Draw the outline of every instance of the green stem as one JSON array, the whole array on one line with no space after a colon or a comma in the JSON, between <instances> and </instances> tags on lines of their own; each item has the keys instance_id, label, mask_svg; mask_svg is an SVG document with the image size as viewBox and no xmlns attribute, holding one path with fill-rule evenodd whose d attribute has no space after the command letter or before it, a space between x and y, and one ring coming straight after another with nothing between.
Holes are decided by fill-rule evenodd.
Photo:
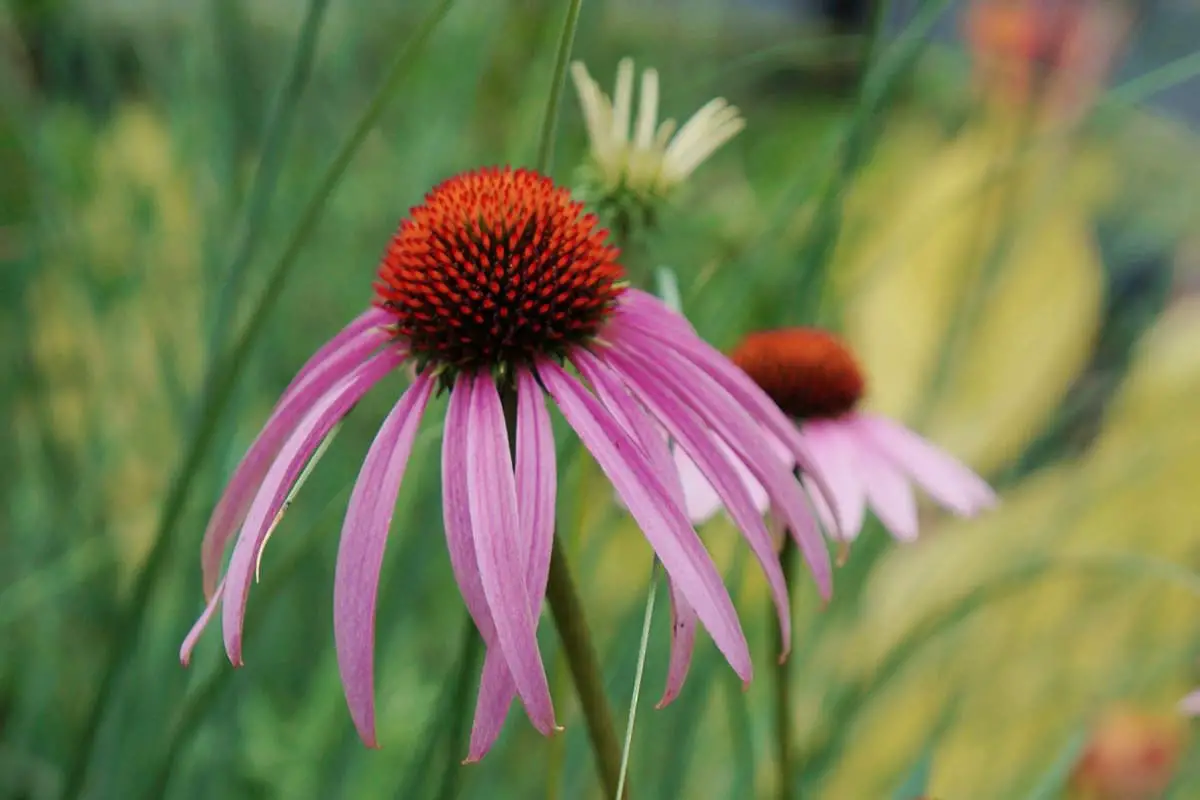
<instances>
[{"instance_id":1,"label":"green stem","mask_svg":"<svg viewBox=\"0 0 1200 800\"><path fill-rule=\"evenodd\" d=\"M793 745L791 688L790 681L790 659L781 661L777 660L773 671L775 702L775 737L778 777L777 785L778 797L782 800L789 800L793 795L794 788L792 759ZM798 551L790 535L785 535L780 557L786 587L790 588L794 585ZM778 654L783 652L782 632L778 624L772 624L774 653ZM771 618L776 613L772 604L770 611Z\"/></svg>"},{"instance_id":2,"label":"green stem","mask_svg":"<svg viewBox=\"0 0 1200 800\"><path fill-rule=\"evenodd\" d=\"M603 675L590 635L580 599L558 536L554 538L547 590L547 598L579 699L600 776L606 795L615 798L628 796L618 794L621 752L605 694Z\"/></svg>"},{"instance_id":3,"label":"green stem","mask_svg":"<svg viewBox=\"0 0 1200 800\"><path fill-rule=\"evenodd\" d=\"M650 583L646 602L632 694L630 704L624 742L622 748L618 787L615 798L623 797L627 775L632 742L647 654L660 568L660 561L655 557L652 563Z\"/></svg>"},{"instance_id":4,"label":"green stem","mask_svg":"<svg viewBox=\"0 0 1200 800\"><path fill-rule=\"evenodd\" d=\"M219 420L233 392L237 378L265 325L266 318L282 293L301 248L317 224L326 203L362 142L375 124L401 80L416 62L416 57L454 0L438 0L412 35L392 65L386 79L327 168L290 236L284 251L272 269L263 292L242 333L227 358L217 363L206 378L200 420L188 443L183 462L172 483L155 534L154 543L139 573L123 618L119 622L98 689L87 716L71 767L65 779L63 797L70 798L82 795L98 733L125 662L135 650L155 587L180 537L171 535L181 518L193 483L217 433Z\"/></svg>"},{"instance_id":5,"label":"green stem","mask_svg":"<svg viewBox=\"0 0 1200 800\"><path fill-rule=\"evenodd\" d=\"M564 89L566 74L583 0L569 0L567 11L562 31L560 35L546 108L542 123L535 165L538 172L545 174L549 172L552 163L555 133L560 104Z\"/></svg>"}]
</instances>

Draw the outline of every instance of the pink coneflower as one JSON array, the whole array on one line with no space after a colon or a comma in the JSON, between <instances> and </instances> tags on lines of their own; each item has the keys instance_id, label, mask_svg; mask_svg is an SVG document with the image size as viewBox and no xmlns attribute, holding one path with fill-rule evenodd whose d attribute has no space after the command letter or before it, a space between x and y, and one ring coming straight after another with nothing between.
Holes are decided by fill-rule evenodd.
<instances>
[{"instance_id":1,"label":"pink coneflower","mask_svg":"<svg viewBox=\"0 0 1200 800\"><path fill-rule=\"evenodd\" d=\"M1195 690L1183 698L1179 703L1179 708L1180 712L1187 716L1195 717L1200 716L1200 690Z\"/></svg>"},{"instance_id":2,"label":"pink coneflower","mask_svg":"<svg viewBox=\"0 0 1200 800\"><path fill-rule=\"evenodd\" d=\"M820 465L837 507L832 512L817 494L813 503L827 523L840 530L839 538L848 543L860 532L868 505L897 540L915 540L918 530L917 508L910 481L922 487L941 505L961 515L972 515L996 502L994 493L984 481L959 462L895 421L857 410L865 389L864 377L849 349L829 332L811 328L791 328L747 335L730 357L790 417L797 421L800 437L811 460ZM712 516L722 505L703 474L684 451L675 453L690 516L697 524ZM769 507L769 497L752 483L750 487L763 510Z\"/></svg>"},{"instance_id":3,"label":"pink coneflower","mask_svg":"<svg viewBox=\"0 0 1200 800\"><path fill-rule=\"evenodd\" d=\"M300 370L236 471L207 528L201 557L208 605L181 648L185 665L203 628L221 603L225 649L234 666L242 663L243 618L248 593L264 544L306 462L333 427L378 380L403 364L414 365L416 378L383 423L366 457L351 496L339 546L334 587L334 629L339 669L352 718L364 742L375 747L373 650L377 584L394 505L421 418L436 390L449 392L442 455L444 519L450 562L466 606L487 648L468 759L481 758L494 742L513 698L519 696L533 725L545 735L557 728L536 635L554 536L556 476L555 451L545 395L550 395L612 483L661 560L678 601L676 640L690 642L698 618L740 678L751 680L751 660L738 618L719 574L681 507L674 470L659 430L665 427L691 454L736 516L787 607L783 579L760 519L724 448L747 463L785 516L803 530L804 496L787 463L770 450L764 429L797 446L787 462L807 457L789 422L755 384L653 297L625 286L618 256L594 218L552 181L526 170L486 169L455 177L436 187L399 227L379 267L373 307L347 326ZM828 596L832 572L822 539L811 529L801 543L817 585ZM235 530L240 530L225 575L218 584L222 555ZM684 677L671 673L668 691Z\"/></svg>"}]
</instances>

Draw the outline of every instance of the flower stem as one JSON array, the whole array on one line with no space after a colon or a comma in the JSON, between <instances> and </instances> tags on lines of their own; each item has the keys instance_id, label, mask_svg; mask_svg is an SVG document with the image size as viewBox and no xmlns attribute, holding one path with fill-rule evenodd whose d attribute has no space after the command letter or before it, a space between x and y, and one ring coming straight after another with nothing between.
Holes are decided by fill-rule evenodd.
<instances>
[{"instance_id":1,"label":"flower stem","mask_svg":"<svg viewBox=\"0 0 1200 800\"><path fill-rule=\"evenodd\" d=\"M790 659L782 662L777 661L773 671L776 716L775 723L775 742L777 754L778 782L778 797L782 800L789 800L793 795L794 788L792 759L793 741L791 718ZM790 590L793 585L797 563L797 549L790 535L785 535L780 557L786 587ZM773 624L774 636L773 641L775 653L781 653L783 647L782 634L778 624ZM770 610L771 617L776 616L773 605Z\"/></svg>"},{"instance_id":2,"label":"flower stem","mask_svg":"<svg viewBox=\"0 0 1200 800\"><path fill-rule=\"evenodd\" d=\"M659 560L655 557L652 563L650 582L646 603L633 687L629 710L624 742L622 748L618 787L614 797L619 798L623 795L626 782L633 736L646 660L648 651L649 639L656 598L660 566Z\"/></svg>"},{"instance_id":3,"label":"flower stem","mask_svg":"<svg viewBox=\"0 0 1200 800\"><path fill-rule=\"evenodd\" d=\"M548 98L540 135L535 165L538 172L545 174L549 172L552 162L555 130L565 83L565 78L582 5L582 0L568 0L567 11L558 45Z\"/></svg>"},{"instance_id":4,"label":"flower stem","mask_svg":"<svg viewBox=\"0 0 1200 800\"><path fill-rule=\"evenodd\" d=\"M604 691L604 681L575 584L570 572L565 552L557 534L554 539L547 589L547 598L555 624L559 634L583 713L601 781L607 796L627 798L628 794L618 795L621 750Z\"/></svg>"},{"instance_id":5,"label":"flower stem","mask_svg":"<svg viewBox=\"0 0 1200 800\"><path fill-rule=\"evenodd\" d=\"M284 251L269 274L258 302L239 338L226 357L216 363L206 378L200 419L188 442L182 464L165 499L152 546L137 577L128 603L118 624L97 691L90 707L64 783L63 798L82 796L87 774L103 720L127 659L131 657L140 636L153 592L180 538L172 534L184 512L194 482L218 432L219 420L233 393L239 375L264 328L266 318L281 294L306 238L316 226L326 202L349 165L351 159L374 126L400 82L417 61L417 56L455 0L437 0L399 53L386 78L325 171L291 233Z\"/></svg>"}]
</instances>

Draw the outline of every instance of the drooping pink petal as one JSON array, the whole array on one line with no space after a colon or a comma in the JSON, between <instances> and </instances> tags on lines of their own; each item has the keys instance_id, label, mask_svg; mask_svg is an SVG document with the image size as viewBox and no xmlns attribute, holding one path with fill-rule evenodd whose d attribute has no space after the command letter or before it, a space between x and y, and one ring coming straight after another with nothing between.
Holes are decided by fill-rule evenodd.
<instances>
[{"instance_id":1,"label":"drooping pink petal","mask_svg":"<svg viewBox=\"0 0 1200 800\"><path fill-rule=\"evenodd\" d=\"M373 306L358 316L321 347L300 369L282 393L278 405L301 386L313 371L318 369L322 363L351 341L359 339L363 333L382 342L388 337L385 327L395 320L389 312Z\"/></svg>"},{"instance_id":2,"label":"drooping pink petal","mask_svg":"<svg viewBox=\"0 0 1200 800\"><path fill-rule=\"evenodd\" d=\"M242 630L247 596L263 544L274 525L289 490L300 474L307 460L334 426L372 386L404 360L403 352L387 349L362 364L337 386L322 397L297 425L269 469L248 511L232 555L226 577L222 615L226 652L236 667L242 664Z\"/></svg>"},{"instance_id":3,"label":"drooping pink petal","mask_svg":"<svg viewBox=\"0 0 1200 800\"><path fill-rule=\"evenodd\" d=\"M653 368L658 378L656 390L661 394L671 394L691 407L734 452L763 486L772 504L779 509L798 544L822 596L828 598L832 591L832 569L827 548L801 490L788 465L779 458L758 426L746 416L744 409L706 373L696 365L668 348L658 348L652 365L637 347L636 337L624 337L615 341L613 349L644 368Z\"/></svg>"},{"instance_id":4,"label":"drooping pink petal","mask_svg":"<svg viewBox=\"0 0 1200 800\"><path fill-rule=\"evenodd\" d=\"M679 446L693 458L720 497L731 517L744 534L767 579L778 614L783 646L782 659L790 651L791 635L791 618L787 587L778 556L762 516L737 469L725 459L719 448L714 444L698 415L676 395L668 390L667 382L656 378L643 363L615 350L606 354L606 359L634 394L668 430Z\"/></svg>"},{"instance_id":5,"label":"drooping pink petal","mask_svg":"<svg viewBox=\"0 0 1200 800\"><path fill-rule=\"evenodd\" d=\"M813 420L801 424L800 434L808 446L813 457L821 464L840 515L836 529L844 541L853 541L861 531L865 510L865 491L862 484L862 477L858 470L854 451L855 443L842 434L843 420Z\"/></svg>"},{"instance_id":6,"label":"drooping pink petal","mask_svg":"<svg viewBox=\"0 0 1200 800\"><path fill-rule=\"evenodd\" d=\"M572 357L572 362L592 387L604 407L633 440L638 443L663 485L677 502L681 502L683 490L678 472L674 467L667 445L666 435L659 430L624 385L605 364L585 350L578 350Z\"/></svg>"},{"instance_id":7,"label":"drooping pink petal","mask_svg":"<svg viewBox=\"0 0 1200 800\"><path fill-rule=\"evenodd\" d=\"M517 499L522 531L527 537L528 546L526 575L529 607L536 623L544 599L552 549L555 524L556 457L550 420L542 390L530 372L523 369L516 374L518 391L516 465ZM501 653L495 648L489 648L485 658L476 713L467 762L479 760L489 751L498 736L517 689Z\"/></svg>"},{"instance_id":8,"label":"drooping pink petal","mask_svg":"<svg viewBox=\"0 0 1200 800\"><path fill-rule=\"evenodd\" d=\"M705 373L737 402L743 414L748 414L788 448L799 467L811 476L835 514L835 518L840 518L836 500L818 462L814 459L793 423L763 391L748 376L714 348L676 322L680 318L656 297L635 289L626 289L615 320L610 326L610 334L626 338L626 343L645 352L653 352L665 345Z\"/></svg>"},{"instance_id":9,"label":"drooping pink petal","mask_svg":"<svg viewBox=\"0 0 1200 800\"><path fill-rule=\"evenodd\" d=\"M423 373L404 394L385 420L368 451L352 492L343 526L336 564L334 590L334 633L339 670L350 714L361 738L368 747L376 747L374 704L374 650L377 592L385 547L399 491L420 423L436 381Z\"/></svg>"},{"instance_id":10,"label":"drooping pink petal","mask_svg":"<svg viewBox=\"0 0 1200 800\"><path fill-rule=\"evenodd\" d=\"M469 436L469 413L474 383L470 376L459 376L451 391L444 424L442 459L443 520L451 566L462 597L480 635L490 647L495 641L494 626L479 576L469 505L469 493L467 481L467 444Z\"/></svg>"},{"instance_id":11,"label":"drooping pink petal","mask_svg":"<svg viewBox=\"0 0 1200 800\"><path fill-rule=\"evenodd\" d=\"M527 583L528 546L522 546L514 473L502 405L496 386L488 373L475 376L470 408L466 466L470 515L480 578L495 627L496 639L511 672L519 694L533 724L547 736L556 729L549 689L537 642L535 623L528 604Z\"/></svg>"},{"instance_id":12,"label":"drooping pink petal","mask_svg":"<svg viewBox=\"0 0 1200 800\"><path fill-rule=\"evenodd\" d=\"M1190 716L1200 716L1200 690L1196 690L1184 697L1179 704L1179 709L1181 713Z\"/></svg>"},{"instance_id":13,"label":"drooping pink petal","mask_svg":"<svg viewBox=\"0 0 1200 800\"><path fill-rule=\"evenodd\" d=\"M185 667L189 665L194 648L198 641L200 636L210 622L221 600L224 590L224 580L217 585L202 613L186 636L181 646L180 653L181 664Z\"/></svg>"},{"instance_id":14,"label":"drooping pink petal","mask_svg":"<svg viewBox=\"0 0 1200 800\"><path fill-rule=\"evenodd\" d=\"M721 499L710 483L693 460L684 449L676 446L672 448L674 461L681 482L686 512L693 523L698 525L707 521L717 513L722 507Z\"/></svg>"},{"instance_id":15,"label":"drooping pink petal","mask_svg":"<svg viewBox=\"0 0 1200 800\"><path fill-rule=\"evenodd\" d=\"M278 404L234 472L207 525L200 548L205 596L211 598L220 574L222 558L228 542L244 519L250 504L283 443L319 399L345 378L385 341L385 334L377 328L364 326L362 317L333 339L339 343L335 348L327 344L303 367L304 380L298 376Z\"/></svg>"},{"instance_id":16,"label":"drooping pink petal","mask_svg":"<svg viewBox=\"0 0 1200 800\"><path fill-rule=\"evenodd\" d=\"M639 447L595 399L561 368L549 361L538 364L538 374L565 417L604 472L641 528L679 590L692 606L735 672L745 681L751 680L752 668L747 644L731 600L709 555L677 503L673 502Z\"/></svg>"},{"instance_id":17,"label":"drooping pink petal","mask_svg":"<svg viewBox=\"0 0 1200 800\"><path fill-rule=\"evenodd\" d=\"M854 423L863 436L899 469L905 473L941 505L959 515L971 516L996 504L996 494L986 482L963 464L907 428L882 416L857 413Z\"/></svg>"},{"instance_id":18,"label":"drooping pink petal","mask_svg":"<svg viewBox=\"0 0 1200 800\"><path fill-rule=\"evenodd\" d=\"M678 697L689 671L694 648L697 616L695 611L684 596L680 592L674 581L668 577L672 614L671 641L667 678L664 692L655 708L662 709Z\"/></svg>"},{"instance_id":19,"label":"drooping pink petal","mask_svg":"<svg viewBox=\"0 0 1200 800\"><path fill-rule=\"evenodd\" d=\"M915 497L906 476L889 461L873 450L868 442L859 439L857 465L861 476L867 500L883 525L899 541L914 541L918 534L918 518ZM844 433L854 436L860 435L856 428L849 428Z\"/></svg>"}]
</instances>

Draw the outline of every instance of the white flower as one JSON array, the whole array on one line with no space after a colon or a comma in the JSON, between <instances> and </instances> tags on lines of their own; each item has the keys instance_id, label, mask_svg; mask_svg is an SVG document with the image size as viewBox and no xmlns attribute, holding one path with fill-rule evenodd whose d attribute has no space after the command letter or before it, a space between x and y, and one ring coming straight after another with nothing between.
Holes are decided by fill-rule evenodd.
<instances>
[{"instance_id":1,"label":"white flower","mask_svg":"<svg viewBox=\"0 0 1200 800\"><path fill-rule=\"evenodd\" d=\"M707 158L744 128L745 122L737 108L720 98L711 100L692 116L672 138L676 123L669 118L656 126L659 89L657 71L652 69L643 70L637 117L631 135L634 65L630 58L619 62L614 97L611 101L580 61L572 63L572 75L585 118L594 163L606 190L624 186L636 194L664 194L686 178Z\"/></svg>"}]
</instances>

